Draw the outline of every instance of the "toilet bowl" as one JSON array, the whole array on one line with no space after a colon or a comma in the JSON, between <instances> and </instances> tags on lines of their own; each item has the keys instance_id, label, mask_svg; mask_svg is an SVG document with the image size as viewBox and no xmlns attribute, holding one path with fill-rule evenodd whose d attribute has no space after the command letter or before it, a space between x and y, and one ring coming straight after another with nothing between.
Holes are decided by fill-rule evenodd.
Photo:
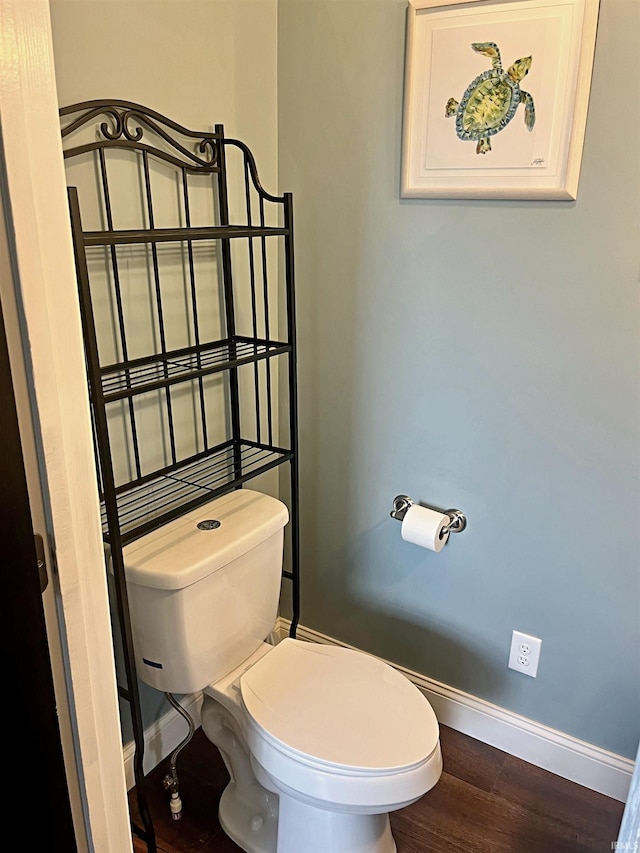
<instances>
[{"instance_id":1,"label":"toilet bowl","mask_svg":"<svg viewBox=\"0 0 640 853\"><path fill-rule=\"evenodd\" d=\"M221 749L232 778L229 792L220 805L220 819L224 829L245 851L291 853L392 853L396 850L389 824L389 812L412 804L438 782L442 769L438 727L434 711L416 687L390 666L364 653L287 638L275 647L267 645L225 679L204 689L203 731ZM236 773L237 764L239 754L245 769ZM225 730L220 743L221 713ZM234 733L232 746L228 740L231 729Z\"/></svg>"},{"instance_id":2,"label":"toilet bowl","mask_svg":"<svg viewBox=\"0 0 640 853\"><path fill-rule=\"evenodd\" d=\"M125 565L136 665L140 678L154 688L173 695L203 691L202 729L222 753L230 778L219 804L220 823L227 834L247 853L394 853L395 849L388 814L415 801L437 783L442 769L438 724L432 708L417 688L394 668L363 652L287 638L275 645L266 642L276 623L282 566L283 532L289 516L283 503L271 497L243 489L217 499L136 540L124 549Z\"/></svg>"}]
</instances>

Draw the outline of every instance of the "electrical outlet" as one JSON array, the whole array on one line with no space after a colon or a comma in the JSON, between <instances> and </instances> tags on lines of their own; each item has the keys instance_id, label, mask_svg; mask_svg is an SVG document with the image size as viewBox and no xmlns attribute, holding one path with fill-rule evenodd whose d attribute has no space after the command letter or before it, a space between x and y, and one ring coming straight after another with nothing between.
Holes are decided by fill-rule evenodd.
<instances>
[{"instance_id":1,"label":"electrical outlet","mask_svg":"<svg viewBox=\"0 0 640 853\"><path fill-rule=\"evenodd\" d=\"M514 630L512 636L508 667L531 677L536 677L537 673L542 639Z\"/></svg>"}]
</instances>

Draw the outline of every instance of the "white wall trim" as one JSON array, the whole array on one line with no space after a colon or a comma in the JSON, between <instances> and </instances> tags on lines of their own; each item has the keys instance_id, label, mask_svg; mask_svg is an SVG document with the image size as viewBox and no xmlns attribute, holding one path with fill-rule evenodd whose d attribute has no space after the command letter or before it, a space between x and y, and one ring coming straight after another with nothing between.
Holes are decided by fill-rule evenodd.
<instances>
[{"instance_id":1,"label":"white wall trim","mask_svg":"<svg viewBox=\"0 0 640 853\"><path fill-rule=\"evenodd\" d=\"M445 725L555 774L622 802L626 801L634 766L633 761L524 717L391 662L385 661L403 674L418 687L430 702L440 722ZM354 647L314 630L299 625L296 635L298 639L350 648ZM288 635L290 621L280 617L275 628L280 639Z\"/></svg>"}]
</instances>

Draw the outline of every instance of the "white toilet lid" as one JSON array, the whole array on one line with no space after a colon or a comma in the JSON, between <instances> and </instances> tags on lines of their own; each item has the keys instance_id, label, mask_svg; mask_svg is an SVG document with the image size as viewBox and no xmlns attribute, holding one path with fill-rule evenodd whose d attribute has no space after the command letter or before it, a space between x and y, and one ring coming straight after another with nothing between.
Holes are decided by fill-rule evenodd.
<instances>
[{"instance_id":1,"label":"white toilet lid","mask_svg":"<svg viewBox=\"0 0 640 853\"><path fill-rule=\"evenodd\" d=\"M275 739L287 748L313 760L351 769L380 772L404 769L422 763L432 754L438 743L439 733L437 719L427 700L410 681L387 664L361 652L286 638L245 673L240 680L241 696L248 714L270 739Z\"/></svg>"}]
</instances>

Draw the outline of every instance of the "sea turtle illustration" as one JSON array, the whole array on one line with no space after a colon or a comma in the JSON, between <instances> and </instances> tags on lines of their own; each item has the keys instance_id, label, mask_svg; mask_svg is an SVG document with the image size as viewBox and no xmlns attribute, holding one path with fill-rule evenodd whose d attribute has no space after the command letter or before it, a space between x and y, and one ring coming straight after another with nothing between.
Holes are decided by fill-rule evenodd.
<instances>
[{"instance_id":1,"label":"sea turtle illustration","mask_svg":"<svg viewBox=\"0 0 640 853\"><path fill-rule=\"evenodd\" d=\"M510 66L505 73L501 63L500 51L494 42L483 42L470 45L475 51L489 57L492 62L492 68L479 75L468 86L459 103L453 98L448 99L445 110L445 117L456 116L456 132L459 139L466 141L477 140L476 154L485 154L491 150L490 137L498 133L505 128L514 116L519 105L523 104L525 109L524 120L529 132L533 129L535 122L535 110L532 96L520 88L519 83L528 73L532 63L532 56L519 59Z\"/></svg>"}]
</instances>

